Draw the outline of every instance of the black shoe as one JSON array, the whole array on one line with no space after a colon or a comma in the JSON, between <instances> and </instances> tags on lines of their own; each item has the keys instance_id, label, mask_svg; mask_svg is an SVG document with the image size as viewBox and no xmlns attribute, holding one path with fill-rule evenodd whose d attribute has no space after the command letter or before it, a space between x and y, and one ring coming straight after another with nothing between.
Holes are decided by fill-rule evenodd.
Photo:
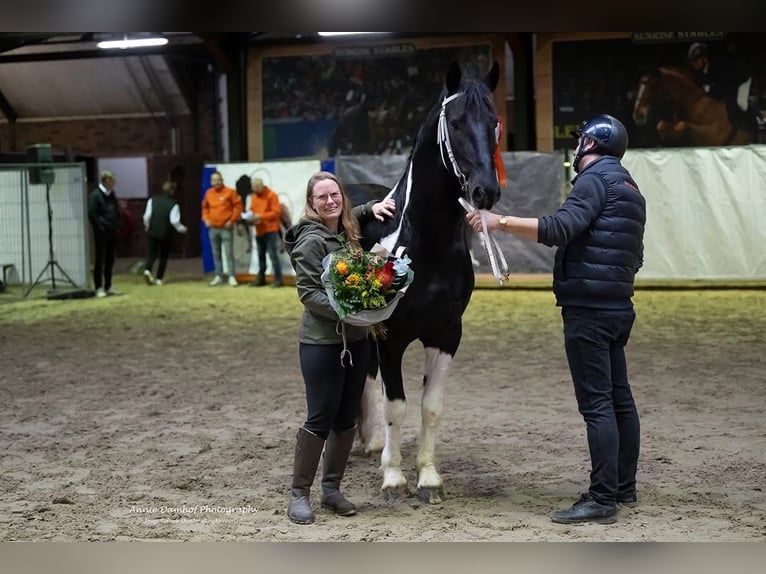
<instances>
[{"instance_id":1,"label":"black shoe","mask_svg":"<svg viewBox=\"0 0 766 574\"><path fill-rule=\"evenodd\" d=\"M283 285L283 284L282 280L276 280L272 283L272 287L282 287Z\"/></svg>"},{"instance_id":2,"label":"black shoe","mask_svg":"<svg viewBox=\"0 0 766 574\"><path fill-rule=\"evenodd\" d=\"M616 522L617 518L617 511L615 506L611 506L603 505L595 501L589 493L584 493L581 498L568 509L553 512L551 516L552 521L557 523L568 524L587 523L610 524Z\"/></svg>"},{"instance_id":3,"label":"black shoe","mask_svg":"<svg viewBox=\"0 0 766 574\"><path fill-rule=\"evenodd\" d=\"M638 504L637 496L635 492L631 492L633 493L617 494L617 500L618 504L628 508L635 508Z\"/></svg>"},{"instance_id":4,"label":"black shoe","mask_svg":"<svg viewBox=\"0 0 766 574\"><path fill-rule=\"evenodd\" d=\"M266 285L266 283L264 279L259 279L250 283L250 286L257 287Z\"/></svg>"}]
</instances>

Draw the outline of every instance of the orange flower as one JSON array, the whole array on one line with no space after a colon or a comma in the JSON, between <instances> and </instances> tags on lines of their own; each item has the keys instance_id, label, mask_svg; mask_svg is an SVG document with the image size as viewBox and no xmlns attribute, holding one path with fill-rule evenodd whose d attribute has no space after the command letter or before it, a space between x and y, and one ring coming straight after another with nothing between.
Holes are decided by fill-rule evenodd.
<instances>
[{"instance_id":1,"label":"orange flower","mask_svg":"<svg viewBox=\"0 0 766 574\"><path fill-rule=\"evenodd\" d=\"M349 267L347 263L343 260L339 260L341 261L338 261L335 267L337 272L341 275L346 275L349 271Z\"/></svg>"}]
</instances>

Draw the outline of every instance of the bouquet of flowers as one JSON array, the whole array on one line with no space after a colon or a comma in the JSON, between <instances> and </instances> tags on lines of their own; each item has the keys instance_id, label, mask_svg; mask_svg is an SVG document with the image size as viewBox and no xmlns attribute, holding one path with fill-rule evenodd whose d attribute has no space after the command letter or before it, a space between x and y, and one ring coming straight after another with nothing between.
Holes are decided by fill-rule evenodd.
<instances>
[{"instance_id":1,"label":"bouquet of flowers","mask_svg":"<svg viewBox=\"0 0 766 574\"><path fill-rule=\"evenodd\" d=\"M377 243L369 252L355 248L346 248L327 255L323 261L324 270L321 278L331 304L343 322L357 326L377 326L374 330L379 335L383 334L379 324L389 318L414 278L414 274L410 267L411 260L407 257L395 257Z\"/></svg>"}]
</instances>

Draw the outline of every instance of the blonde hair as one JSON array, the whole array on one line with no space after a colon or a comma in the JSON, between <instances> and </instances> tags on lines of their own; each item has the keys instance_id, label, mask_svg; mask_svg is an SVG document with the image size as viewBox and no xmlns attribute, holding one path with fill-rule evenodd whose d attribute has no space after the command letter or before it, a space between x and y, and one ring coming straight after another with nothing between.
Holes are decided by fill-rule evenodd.
<instances>
[{"instance_id":1,"label":"blonde hair","mask_svg":"<svg viewBox=\"0 0 766 574\"><path fill-rule=\"evenodd\" d=\"M324 224L324 222L319 214L314 208L311 202L315 185L320 181L329 180L334 181L337 185L341 193L343 203L340 221L340 230L344 231L346 236L347 242L354 247L359 248L361 233L359 224L357 219L352 212L351 202L345 192L341 183L335 175L329 172L324 171L320 171L311 176L307 184L306 201L305 207L302 216L305 219Z\"/></svg>"},{"instance_id":2,"label":"blonde hair","mask_svg":"<svg viewBox=\"0 0 766 574\"><path fill-rule=\"evenodd\" d=\"M163 182L162 188L162 192L168 194L168 193L172 193L176 188L176 182L170 180Z\"/></svg>"}]
</instances>

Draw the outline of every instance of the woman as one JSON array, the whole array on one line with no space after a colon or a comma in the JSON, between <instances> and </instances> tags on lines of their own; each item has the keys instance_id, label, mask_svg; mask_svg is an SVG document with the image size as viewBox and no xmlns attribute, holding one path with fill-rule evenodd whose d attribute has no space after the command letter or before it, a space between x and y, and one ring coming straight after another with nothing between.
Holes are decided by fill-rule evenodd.
<instances>
[{"instance_id":1,"label":"woman","mask_svg":"<svg viewBox=\"0 0 766 574\"><path fill-rule=\"evenodd\" d=\"M381 221L394 214L394 201L370 202L353 209L339 181L330 172L318 172L310 178L307 185L306 204L301 220L286 232L285 244L295 270L298 295L304 307L299 333L299 356L306 389L308 415L304 425L298 430L288 517L297 524L311 524L315 519L308 499L323 447L325 451L322 478L322 506L340 516L350 516L356 513L355 506L344 497L339 489L354 438L356 422L371 348L366 342L368 331L367 327L342 326L353 362L346 356L339 360L343 348L340 321L328 298L320 278L323 271L323 260L326 255L348 245L359 248L360 223L375 217Z\"/></svg>"},{"instance_id":2,"label":"woman","mask_svg":"<svg viewBox=\"0 0 766 574\"><path fill-rule=\"evenodd\" d=\"M165 181L162 186L162 192L148 199L143 217L143 222L148 238L148 256L145 262L144 278L148 285L162 285L172 242L171 227L182 234L187 232L187 227L181 223L179 207L177 201L173 198L177 185L174 181ZM152 273L153 265L159 256L159 261L156 278Z\"/></svg>"}]
</instances>

